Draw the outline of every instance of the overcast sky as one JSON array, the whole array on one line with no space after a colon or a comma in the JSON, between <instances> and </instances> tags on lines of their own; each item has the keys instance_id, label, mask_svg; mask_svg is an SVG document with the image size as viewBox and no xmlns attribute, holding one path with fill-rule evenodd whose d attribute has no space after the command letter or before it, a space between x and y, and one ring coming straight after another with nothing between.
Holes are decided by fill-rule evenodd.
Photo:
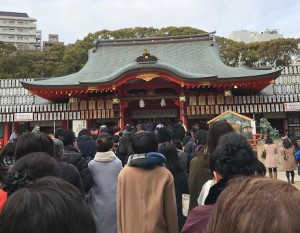
<instances>
[{"instance_id":1,"label":"overcast sky","mask_svg":"<svg viewBox=\"0 0 300 233\"><path fill-rule=\"evenodd\" d=\"M83 39L87 34L106 29L112 30L138 26L159 28L170 26L191 26L209 32L216 31L216 35L227 37L233 31L245 29L244 30L263 32L266 28L273 29L278 29L284 37L300 38L300 0L239 0L25 0L0 0L0 11L6 11L27 13L29 17L37 19L37 29L42 30L43 37L42 40L48 40L48 34L59 34L59 40L65 42L65 44L76 42L77 39Z\"/></svg>"}]
</instances>

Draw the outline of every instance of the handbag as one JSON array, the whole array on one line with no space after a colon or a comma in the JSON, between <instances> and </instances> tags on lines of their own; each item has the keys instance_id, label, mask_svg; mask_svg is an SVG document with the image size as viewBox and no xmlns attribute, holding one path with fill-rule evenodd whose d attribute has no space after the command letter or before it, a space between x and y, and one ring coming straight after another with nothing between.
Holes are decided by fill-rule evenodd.
<instances>
[{"instance_id":1,"label":"handbag","mask_svg":"<svg viewBox=\"0 0 300 233\"><path fill-rule=\"evenodd\" d=\"M182 194L182 214L187 217L189 208L190 199L190 195L188 194Z\"/></svg>"},{"instance_id":2,"label":"handbag","mask_svg":"<svg viewBox=\"0 0 300 233\"><path fill-rule=\"evenodd\" d=\"M261 157L262 159L266 159L266 151L265 149L262 153Z\"/></svg>"}]
</instances>

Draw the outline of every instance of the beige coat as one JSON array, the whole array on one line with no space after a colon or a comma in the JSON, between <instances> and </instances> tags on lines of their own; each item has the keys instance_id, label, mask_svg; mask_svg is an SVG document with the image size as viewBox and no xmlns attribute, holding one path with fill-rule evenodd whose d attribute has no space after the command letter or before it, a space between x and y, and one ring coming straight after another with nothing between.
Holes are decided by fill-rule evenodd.
<instances>
[{"instance_id":1,"label":"beige coat","mask_svg":"<svg viewBox=\"0 0 300 233\"><path fill-rule=\"evenodd\" d=\"M166 168L158 166L153 169L148 169L126 166L121 171L118 178L117 201L117 211L118 233L178 233L178 225L176 203L174 183L173 176Z\"/></svg>"},{"instance_id":2,"label":"beige coat","mask_svg":"<svg viewBox=\"0 0 300 233\"><path fill-rule=\"evenodd\" d=\"M268 168L277 168L278 166L278 159L276 155L277 153L277 145L275 144L267 144L263 146L266 151L266 153L265 166Z\"/></svg>"},{"instance_id":3,"label":"beige coat","mask_svg":"<svg viewBox=\"0 0 300 233\"><path fill-rule=\"evenodd\" d=\"M282 156L287 158L285 159L287 160L283 160L284 162L284 170L287 171L293 171L297 169L297 164L295 158L295 151L294 147L290 147L292 148L287 148L289 149L282 148L281 153Z\"/></svg>"}]
</instances>

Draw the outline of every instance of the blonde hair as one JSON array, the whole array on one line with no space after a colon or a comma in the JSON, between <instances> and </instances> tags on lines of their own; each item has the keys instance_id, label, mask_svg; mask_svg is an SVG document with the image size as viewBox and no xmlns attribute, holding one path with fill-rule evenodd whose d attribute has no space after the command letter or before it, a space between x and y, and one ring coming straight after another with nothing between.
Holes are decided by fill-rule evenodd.
<instances>
[{"instance_id":1,"label":"blonde hair","mask_svg":"<svg viewBox=\"0 0 300 233\"><path fill-rule=\"evenodd\" d=\"M261 177L239 177L231 180L228 187L226 187L219 197L210 217L208 224L204 232L209 233L263 233L270 232L274 233L285 232L285 233L300 232L300 226L299 222L300 216L300 191L293 186L283 181Z\"/></svg>"}]
</instances>

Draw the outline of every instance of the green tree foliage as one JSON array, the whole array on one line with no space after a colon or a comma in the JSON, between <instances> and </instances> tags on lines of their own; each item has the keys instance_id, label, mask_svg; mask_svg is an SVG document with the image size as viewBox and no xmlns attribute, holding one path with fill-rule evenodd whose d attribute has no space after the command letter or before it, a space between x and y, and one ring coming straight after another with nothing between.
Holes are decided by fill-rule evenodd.
<instances>
[{"instance_id":1,"label":"green tree foliage","mask_svg":"<svg viewBox=\"0 0 300 233\"><path fill-rule=\"evenodd\" d=\"M102 30L94 33L90 33L82 40L77 40L76 43L65 46L61 45L53 45L49 51L31 52L17 51L14 46L0 42L0 78L37 78L61 76L77 72L86 64L88 57L88 50L92 48L94 40L103 39L121 39L144 38L184 35L188 35L206 33L202 30L190 27L173 27L172 26L159 29L151 27L142 27L126 28L112 31L108 30ZM279 39L266 42L248 44L237 42L221 37L215 37L220 46L220 56L224 63L230 66L241 67L252 67L281 66L290 65L295 60L300 59L300 51L298 47L300 43L300 39Z\"/></svg>"}]
</instances>

